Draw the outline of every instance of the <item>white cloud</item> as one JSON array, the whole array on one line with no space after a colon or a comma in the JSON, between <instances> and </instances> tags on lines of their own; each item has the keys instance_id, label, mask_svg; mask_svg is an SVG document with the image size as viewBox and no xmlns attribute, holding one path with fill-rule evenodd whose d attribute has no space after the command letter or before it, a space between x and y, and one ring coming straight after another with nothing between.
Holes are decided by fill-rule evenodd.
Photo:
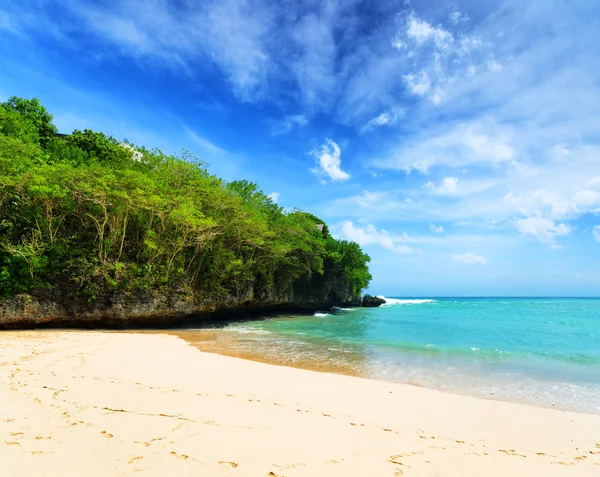
<instances>
[{"instance_id":1,"label":"white cloud","mask_svg":"<svg viewBox=\"0 0 600 477\"><path fill-rule=\"evenodd\" d=\"M415 40L417 43L422 44L432 40L438 48L442 49L447 47L454 40L450 32L440 27L434 27L426 21L420 19L413 14L408 17L406 32L407 36Z\"/></svg>"},{"instance_id":2,"label":"white cloud","mask_svg":"<svg viewBox=\"0 0 600 477\"><path fill-rule=\"evenodd\" d=\"M300 16L291 29L290 34L293 45L290 66L297 82L303 102L307 108L320 110L327 107L334 97L337 80L335 69L335 60L337 49L334 34L334 29L339 16L337 11L338 5L334 2L325 4L312 13Z\"/></svg>"},{"instance_id":3,"label":"white cloud","mask_svg":"<svg viewBox=\"0 0 600 477\"><path fill-rule=\"evenodd\" d=\"M412 61L411 71L403 74L403 78L409 92L417 96L424 97L430 100L436 105L442 104L445 97L444 92L446 85L465 77L474 76L487 65L489 70L497 70L500 65L494 61L490 45L477 36L465 34L459 26L469 20L468 16L456 11L449 15L452 26L448 29L440 25L436 26L419 17L413 12L407 16L406 21L392 39L392 46L397 50L402 50L402 54Z\"/></svg>"},{"instance_id":4,"label":"white cloud","mask_svg":"<svg viewBox=\"0 0 600 477\"><path fill-rule=\"evenodd\" d=\"M278 192L272 192L272 193L267 195L267 197L271 199L274 203L277 203L280 197L280 193Z\"/></svg>"},{"instance_id":5,"label":"white cloud","mask_svg":"<svg viewBox=\"0 0 600 477\"><path fill-rule=\"evenodd\" d=\"M369 120L362 129L363 133L364 132L373 128L386 125L392 125L396 124L398 116L396 112L382 112L377 116Z\"/></svg>"},{"instance_id":6,"label":"white cloud","mask_svg":"<svg viewBox=\"0 0 600 477\"><path fill-rule=\"evenodd\" d=\"M567 225L563 223L558 223L551 219L537 216L538 217L530 217L519 219L515 221L515 228L521 233L534 236L538 238L544 243L553 244L555 243L555 237L567 235L571 232L571 228Z\"/></svg>"},{"instance_id":7,"label":"white cloud","mask_svg":"<svg viewBox=\"0 0 600 477\"><path fill-rule=\"evenodd\" d=\"M514 134L513 129L507 126L501 126L488 119L469 123L446 126L431 130L423 131L422 136L418 135L404 141L392 152L388 158L375 160L374 164L380 168L402 170L409 172L413 169L425 173L434 167L461 168L468 165L480 166L495 166L501 164L512 166L518 165L516 148L511 144L511 138Z\"/></svg>"},{"instance_id":8,"label":"white cloud","mask_svg":"<svg viewBox=\"0 0 600 477\"><path fill-rule=\"evenodd\" d=\"M443 233L444 230L442 225L439 226L434 224L435 223L430 223L430 225L429 226L431 231L435 233Z\"/></svg>"},{"instance_id":9,"label":"white cloud","mask_svg":"<svg viewBox=\"0 0 600 477\"><path fill-rule=\"evenodd\" d=\"M431 181L427 183L422 187L429 189L434 193L440 195L449 195L453 194L456 190L459 179L454 177L446 177L441 181L439 186L435 186Z\"/></svg>"},{"instance_id":10,"label":"white cloud","mask_svg":"<svg viewBox=\"0 0 600 477\"><path fill-rule=\"evenodd\" d=\"M600 243L600 225L598 225L593 228L593 236L596 241L596 242Z\"/></svg>"},{"instance_id":11,"label":"white cloud","mask_svg":"<svg viewBox=\"0 0 600 477\"><path fill-rule=\"evenodd\" d=\"M340 181L349 179L350 175L341 169L341 151L337 143L328 138L326 141L319 149L311 151L311 155L316 159L318 167L316 169L312 169L312 172L319 174L325 174L335 181Z\"/></svg>"},{"instance_id":12,"label":"white cloud","mask_svg":"<svg viewBox=\"0 0 600 477\"><path fill-rule=\"evenodd\" d=\"M12 33L18 34L19 30L11 17L6 12L0 11L0 30L6 30Z\"/></svg>"},{"instance_id":13,"label":"white cloud","mask_svg":"<svg viewBox=\"0 0 600 477\"><path fill-rule=\"evenodd\" d=\"M477 264L484 265L488 263L488 260L484 257L480 255L470 252L466 252L468 253L454 255L453 257L455 261L466 264Z\"/></svg>"},{"instance_id":14,"label":"white cloud","mask_svg":"<svg viewBox=\"0 0 600 477\"><path fill-rule=\"evenodd\" d=\"M469 21L469 16L459 11L454 11L449 15L451 22L455 25Z\"/></svg>"},{"instance_id":15,"label":"white cloud","mask_svg":"<svg viewBox=\"0 0 600 477\"><path fill-rule=\"evenodd\" d=\"M198 64L216 68L228 81L239 98L245 100L254 99L263 87L271 67L271 60L268 50L268 33L272 30L273 14L266 4L249 0L226 0L215 2L205 2L201 5L191 2L179 3L176 8L166 0L130 0L106 2L100 5L72 0L61 0L57 15L43 17L40 11L36 17L23 20L28 28L43 30L74 46L79 42L73 40L79 32L99 38L114 48L112 55L128 56L147 64L164 67L193 76ZM28 10L16 11L16 17L30 14Z\"/></svg>"},{"instance_id":16,"label":"white cloud","mask_svg":"<svg viewBox=\"0 0 600 477\"><path fill-rule=\"evenodd\" d=\"M422 96L426 95L430 91L431 87L431 81L427 72L422 71L416 76L413 74L409 74L404 76L403 78L407 85L411 93L415 95Z\"/></svg>"},{"instance_id":17,"label":"white cloud","mask_svg":"<svg viewBox=\"0 0 600 477\"><path fill-rule=\"evenodd\" d=\"M503 70L503 69L502 65L501 65L494 60L489 60L487 64L488 68L491 72L499 72Z\"/></svg>"},{"instance_id":18,"label":"white cloud","mask_svg":"<svg viewBox=\"0 0 600 477\"><path fill-rule=\"evenodd\" d=\"M187 134L204 149L204 150L213 154L222 154L226 153L226 151L212 143L212 142L202 137L193 131L191 128L184 124L183 127Z\"/></svg>"},{"instance_id":19,"label":"white cloud","mask_svg":"<svg viewBox=\"0 0 600 477\"><path fill-rule=\"evenodd\" d=\"M309 120L306 116L301 114L295 115L289 115L284 117L281 121L274 124L271 128L271 133L273 136L277 136L286 134L292 131L295 127L301 128L308 124Z\"/></svg>"},{"instance_id":20,"label":"white cloud","mask_svg":"<svg viewBox=\"0 0 600 477\"><path fill-rule=\"evenodd\" d=\"M347 221L342 224L339 234L341 238L356 242L357 243L362 246L376 244L388 250L398 253L410 253L415 251L413 248L405 245L395 243L395 239L385 230L379 230L372 225L368 225L364 228L357 226L352 221Z\"/></svg>"}]
</instances>

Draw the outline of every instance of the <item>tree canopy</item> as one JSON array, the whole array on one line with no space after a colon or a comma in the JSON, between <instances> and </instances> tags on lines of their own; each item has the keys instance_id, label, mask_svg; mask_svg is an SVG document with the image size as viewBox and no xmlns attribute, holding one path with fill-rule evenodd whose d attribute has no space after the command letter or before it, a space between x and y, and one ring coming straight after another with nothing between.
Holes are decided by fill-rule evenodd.
<instances>
[{"instance_id":1,"label":"tree canopy","mask_svg":"<svg viewBox=\"0 0 600 477\"><path fill-rule=\"evenodd\" d=\"M101 291L138 288L159 289L174 287L189 289L204 296L285 294L299 283L329 274L344 277L355 296L369 284L368 258L356 243L336 240L330 236L324 222L311 214L297 210L286 213L254 184L244 180L228 183L209 173L204 164L187 152L175 156L133 145L91 130L75 131L69 135L58 135L50 114L37 99L13 98L0 104L0 298L46 287L65 286L93 300Z\"/></svg>"}]
</instances>

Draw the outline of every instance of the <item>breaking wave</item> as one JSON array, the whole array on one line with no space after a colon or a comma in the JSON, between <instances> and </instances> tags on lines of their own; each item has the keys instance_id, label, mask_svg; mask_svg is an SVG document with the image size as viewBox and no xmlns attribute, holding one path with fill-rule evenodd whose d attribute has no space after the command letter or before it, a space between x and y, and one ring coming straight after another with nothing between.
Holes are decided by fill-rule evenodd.
<instances>
[{"instance_id":1,"label":"breaking wave","mask_svg":"<svg viewBox=\"0 0 600 477\"><path fill-rule=\"evenodd\" d=\"M437 300L429 299L405 299L387 298L384 296L377 296L383 299L387 302L381 306L405 305L423 304L428 303L435 303Z\"/></svg>"}]
</instances>

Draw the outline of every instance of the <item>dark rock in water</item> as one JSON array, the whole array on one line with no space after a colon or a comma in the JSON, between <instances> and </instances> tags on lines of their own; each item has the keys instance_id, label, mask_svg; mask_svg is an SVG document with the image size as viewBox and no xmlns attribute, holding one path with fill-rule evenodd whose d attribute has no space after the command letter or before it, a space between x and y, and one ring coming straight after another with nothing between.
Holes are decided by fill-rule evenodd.
<instances>
[{"instance_id":1,"label":"dark rock in water","mask_svg":"<svg viewBox=\"0 0 600 477\"><path fill-rule=\"evenodd\" d=\"M362 300L362 306L365 307L378 307L381 305L386 303L386 300L385 300L381 298L372 296L368 294L365 294Z\"/></svg>"}]
</instances>

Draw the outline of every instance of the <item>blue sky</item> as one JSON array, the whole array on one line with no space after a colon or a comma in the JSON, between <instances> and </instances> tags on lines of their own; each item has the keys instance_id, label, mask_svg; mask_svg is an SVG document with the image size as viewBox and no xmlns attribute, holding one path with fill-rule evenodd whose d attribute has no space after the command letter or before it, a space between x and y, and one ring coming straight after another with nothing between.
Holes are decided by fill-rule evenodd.
<instances>
[{"instance_id":1,"label":"blue sky","mask_svg":"<svg viewBox=\"0 0 600 477\"><path fill-rule=\"evenodd\" d=\"M76 0L9 0L0 5L0 99L12 96L39 97L52 113L61 132L90 128L173 154L185 148L209 163L211 171L229 180L245 178L256 182L285 208L298 206L325 219L336 236L358 241L372 257L372 292L406 296L479 295L600 295L600 49L600 4L588 1L391 1L143 0L80 1Z\"/></svg>"}]
</instances>

